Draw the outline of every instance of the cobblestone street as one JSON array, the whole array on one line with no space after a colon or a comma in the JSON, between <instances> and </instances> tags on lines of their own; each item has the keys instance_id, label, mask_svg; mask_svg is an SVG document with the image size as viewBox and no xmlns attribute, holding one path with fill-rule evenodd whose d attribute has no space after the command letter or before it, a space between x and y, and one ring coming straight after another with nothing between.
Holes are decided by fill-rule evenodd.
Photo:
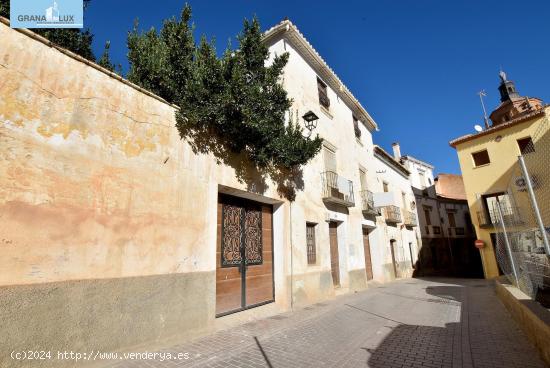
<instances>
[{"instance_id":1,"label":"cobblestone street","mask_svg":"<svg viewBox=\"0 0 550 368\"><path fill-rule=\"evenodd\" d=\"M173 352L188 352L190 359L180 361L122 361L110 366L119 368L128 367L272 367L276 368L289 367L373 367L377 368L398 367L500 367L545 367L537 352L511 318L495 295L492 282L483 280L421 279L407 279L388 284L373 286L367 291L316 304L296 311L253 322L163 350Z\"/></svg>"}]
</instances>

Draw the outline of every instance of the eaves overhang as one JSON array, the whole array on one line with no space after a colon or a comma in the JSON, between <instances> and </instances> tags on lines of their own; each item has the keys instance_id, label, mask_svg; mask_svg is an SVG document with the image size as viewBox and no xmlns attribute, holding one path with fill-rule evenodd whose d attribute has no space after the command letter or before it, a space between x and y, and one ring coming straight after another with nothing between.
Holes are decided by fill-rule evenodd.
<instances>
[{"instance_id":1,"label":"eaves overhang","mask_svg":"<svg viewBox=\"0 0 550 368\"><path fill-rule=\"evenodd\" d=\"M354 96L319 54L290 20L283 20L283 21L269 29L264 33L263 40L268 44L272 43L281 38L283 38L293 45L302 56L314 69L319 75L331 88L352 110L356 116L370 131L379 130L378 126L374 120L362 105Z\"/></svg>"}]
</instances>

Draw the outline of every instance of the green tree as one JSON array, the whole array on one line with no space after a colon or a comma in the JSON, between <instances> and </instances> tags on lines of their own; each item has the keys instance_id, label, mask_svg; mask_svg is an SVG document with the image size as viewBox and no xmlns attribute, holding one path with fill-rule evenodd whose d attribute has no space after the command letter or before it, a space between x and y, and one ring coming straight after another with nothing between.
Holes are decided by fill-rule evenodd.
<instances>
[{"instance_id":1,"label":"green tree","mask_svg":"<svg viewBox=\"0 0 550 368\"><path fill-rule=\"evenodd\" d=\"M160 96L180 107L176 112L176 125L181 137L187 140L196 153L212 153L217 160L234 167L239 178L245 181L261 176L264 180L268 176L292 192L296 186L291 182L296 180L300 167L313 158L320 150L322 141L319 137L312 139L304 137L302 130L290 117L291 100L280 82L284 68L288 61L288 54L277 55L270 61L268 47L263 43L260 25L256 17L250 22L245 19L243 30L238 37L239 49L233 50L230 44L220 58L217 54L214 44L203 36L197 46L194 41L190 7L186 4L179 20L173 18L165 21L159 33L153 28L146 32L139 33L136 24L128 36L128 58L130 63L129 80Z\"/></svg>"},{"instance_id":2,"label":"green tree","mask_svg":"<svg viewBox=\"0 0 550 368\"><path fill-rule=\"evenodd\" d=\"M110 59L109 53L110 45L110 40L105 43L104 51L101 57L98 61L98 64L103 67L113 72L115 68Z\"/></svg>"},{"instance_id":3,"label":"green tree","mask_svg":"<svg viewBox=\"0 0 550 368\"><path fill-rule=\"evenodd\" d=\"M88 28L84 30L67 28L68 29L54 28L51 29L42 28L38 29L32 29L32 31L46 38L52 42L77 54L91 61L96 61L92 50L92 45L93 35ZM0 0L0 16L10 19L10 0ZM89 6L89 0L84 0L84 10Z\"/></svg>"},{"instance_id":4,"label":"green tree","mask_svg":"<svg viewBox=\"0 0 550 368\"><path fill-rule=\"evenodd\" d=\"M304 165L319 152L322 140L318 137L312 140L304 137L301 128L291 120L285 124L292 103L280 82L283 70L288 60L288 54L277 55L268 66L269 50L263 41L259 21L255 18L250 22L245 19L242 33L238 36L239 50L233 52L229 46L221 59L217 58L214 46L203 38L200 43L195 54L194 67L185 92L175 103L182 108L176 112L177 126L181 136L188 139L195 150L202 152L213 152L223 157L223 152L245 153L260 170L291 170L297 166Z\"/></svg>"},{"instance_id":5,"label":"green tree","mask_svg":"<svg viewBox=\"0 0 550 368\"><path fill-rule=\"evenodd\" d=\"M128 35L127 43L128 47L128 59L130 66L127 78L131 81L149 90L170 102L174 102L181 93L185 90L187 81L191 73L195 44L193 34L194 27L190 24L191 14L191 7L186 4L178 21L175 17L164 21L160 34L153 28L143 34L138 32L138 21L134 23L134 28Z\"/></svg>"}]
</instances>

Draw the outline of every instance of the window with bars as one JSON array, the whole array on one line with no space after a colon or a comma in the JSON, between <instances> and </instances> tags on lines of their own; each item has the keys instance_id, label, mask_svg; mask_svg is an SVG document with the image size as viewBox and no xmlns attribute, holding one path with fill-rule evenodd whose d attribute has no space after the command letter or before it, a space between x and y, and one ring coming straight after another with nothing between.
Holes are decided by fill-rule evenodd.
<instances>
[{"instance_id":1,"label":"window with bars","mask_svg":"<svg viewBox=\"0 0 550 368\"><path fill-rule=\"evenodd\" d=\"M525 138L519 139L517 141L521 154L524 155L530 153L535 152L534 145L530 136Z\"/></svg>"},{"instance_id":2,"label":"window with bars","mask_svg":"<svg viewBox=\"0 0 550 368\"><path fill-rule=\"evenodd\" d=\"M306 223L306 239L307 251L307 255L308 265L312 265L316 264L316 251L315 234L315 230L316 224L312 223Z\"/></svg>"}]
</instances>

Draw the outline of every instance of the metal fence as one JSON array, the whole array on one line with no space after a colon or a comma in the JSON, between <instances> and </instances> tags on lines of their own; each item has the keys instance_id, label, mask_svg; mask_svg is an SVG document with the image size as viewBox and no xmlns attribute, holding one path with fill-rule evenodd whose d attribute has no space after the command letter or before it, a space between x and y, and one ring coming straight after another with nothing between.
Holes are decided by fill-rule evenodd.
<instances>
[{"instance_id":1,"label":"metal fence","mask_svg":"<svg viewBox=\"0 0 550 368\"><path fill-rule=\"evenodd\" d=\"M522 148L522 154L508 172L509 177L503 179L508 181L506 192L493 202L488 210L496 231L496 257L502 272L525 293L534 298L540 293L548 294L550 290L550 131L550 124L546 116L539 124L535 133L528 144Z\"/></svg>"}]
</instances>

